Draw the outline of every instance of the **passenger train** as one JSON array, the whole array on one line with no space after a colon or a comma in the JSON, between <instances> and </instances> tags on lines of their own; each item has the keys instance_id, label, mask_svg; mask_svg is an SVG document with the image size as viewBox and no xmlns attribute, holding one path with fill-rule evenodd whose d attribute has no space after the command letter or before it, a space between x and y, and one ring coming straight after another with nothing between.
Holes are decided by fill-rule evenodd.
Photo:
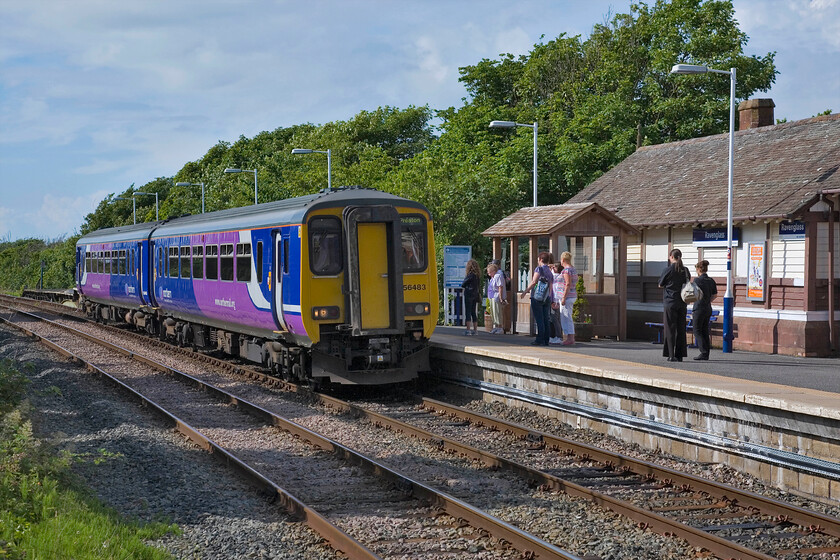
<instances>
[{"instance_id":1,"label":"passenger train","mask_svg":"<svg viewBox=\"0 0 840 560\"><path fill-rule=\"evenodd\" d=\"M76 280L82 309L97 320L128 323L157 336L199 349L219 350L266 366L283 377L319 384L385 384L409 381L428 368L428 342L439 316L432 216L420 203L371 189L344 187L306 196L257 205L96 231L79 238L76 248Z\"/></svg>"}]
</instances>

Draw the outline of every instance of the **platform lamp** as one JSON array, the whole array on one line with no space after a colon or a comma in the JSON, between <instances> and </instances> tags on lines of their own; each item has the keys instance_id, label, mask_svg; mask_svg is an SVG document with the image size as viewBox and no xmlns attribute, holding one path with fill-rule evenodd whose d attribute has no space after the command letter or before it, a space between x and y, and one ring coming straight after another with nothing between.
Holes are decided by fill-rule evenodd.
<instances>
[{"instance_id":1,"label":"platform lamp","mask_svg":"<svg viewBox=\"0 0 840 560\"><path fill-rule=\"evenodd\" d=\"M257 176L258 172L256 167L251 170L246 169L232 168L226 168L223 173L230 174L236 174L245 172L254 173L254 204L257 205L258 195L258 181Z\"/></svg>"},{"instance_id":2,"label":"platform lamp","mask_svg":"<svg viewBox=\"0 0 840 560\"><path fill-rule=\"evenodd\" d=\"M159 200L158 193L154 193L146 192L135 191L133 195L154 195L155 197L156 219L156 221L159 221Z\"/></svg>"},{"instance_id":3,"label":"platform lamp","mask_svg":"<svg viewBox=\"0 0 840 560\"><path fill-rule=\"evenodd\" d=\"M291 153L294 155L299 155L315 153L322 153L327 155L328 175L328 190L331 190L331 149L324 150L302 149L292 149Z\"/></svg>"},{"instance_id":4,"label":"platform lamp","mask_svg":"<svg viewBox=\"0 0 840 560\"><path fill-rule=\"evenodd\" d=\"M203 182L198 183L182 182L176 182L175 186L201 186L201 214L205 213L205 186Z\"/></svg>"},{"instance_id":5,"label":"platform lamp","mask_svg":"<svg viewBox=\"0 0 840 560\"><path fill-rule=\"evenodd\" d=\"M538 124L536 121L532 124L519 123L512 121L501 121L493 120L489 125L490 128L504 128L527 127L533 129L533 204L534 208L538 206L537 199L537 156L538 146L537 142Z\"/></svg>"},{"instance_id":6,"label":"platform lamp","mask_svg":"<svg viewBox=\"0 0 840 560\"><path fill-rule=\"evenodd\" d=\"M734 304L733 270L732 263L733 219L733 188L734 154L735 102L736 78L736 68L732 67L729 71L712 69L702 65L676 64L671 69L671 74L704 74L708 73L725 74L730 76L730 112L729 125L730 129L728 150L729 154L728 173L727 233L727 284L724 298L723 321L723 333L722 352L731 353L734 339L733 326Z\"/></svg>"},{"instance_id":7,"label":"platform lamp","mask_svg":"<svg viewBox=\"0 0 840 560\"><path fill-rule=\"evenodd\" d=\"M133 224L136 225L136 199L133 197L129 198L123 197L114 197L113 201L114 200L131 200L133 204Z\"/></svg>"}]
</instances>

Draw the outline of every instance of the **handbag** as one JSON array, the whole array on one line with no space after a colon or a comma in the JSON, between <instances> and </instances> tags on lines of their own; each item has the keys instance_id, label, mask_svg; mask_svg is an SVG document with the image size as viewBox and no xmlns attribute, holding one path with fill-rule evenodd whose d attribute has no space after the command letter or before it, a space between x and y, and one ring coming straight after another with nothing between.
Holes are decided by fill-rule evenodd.
<instances>
[{"instance_id":1,"label":"handbag","mask_svg":"<svg viewBox=\"0 0 840 560\"><path fill-rule=\"evenodd\" d=\"M703 296L702 290L692 281L687 281L682 287L680 293L683 301L688 304L692 304L701 300Z\"/></svg>"},{"instance_id":2,"label":"handbag","mask_svg":"<svg viewBox=\"0 0 840 560\"><path fill-rule=\"evenodd\" d=\"M531 298L536 301L540 302L544 302L548 299L549 295L549 287L550 285L546 278L542 274L542 269L540 272L541 276L538 280L533 290Z\"/></svg>"}]
</instances>

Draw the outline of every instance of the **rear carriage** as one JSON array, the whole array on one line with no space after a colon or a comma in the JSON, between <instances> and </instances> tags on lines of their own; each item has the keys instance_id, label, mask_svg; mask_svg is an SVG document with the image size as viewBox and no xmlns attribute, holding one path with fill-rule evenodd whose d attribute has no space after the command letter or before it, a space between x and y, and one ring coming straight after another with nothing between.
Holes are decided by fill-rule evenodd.
<instances>
[{"instance_id":1,"label":"rear carriage","mask_svg":"<svg viewBox=\"0 0 840 560\"><path fill-rule=\"evenodd\" d=\"M183 344L222 350L241 358L265 364L283 376L349 384L395 383L409 380L428 367L428 341L437 319L437 284L431 215L421 204L377 191L358 188L341 188L314 195L131 227L102 230L82 237L76 247L81 271L77 282L89 313L105 319L122 320Z\"/></svg>"}]
</instances>

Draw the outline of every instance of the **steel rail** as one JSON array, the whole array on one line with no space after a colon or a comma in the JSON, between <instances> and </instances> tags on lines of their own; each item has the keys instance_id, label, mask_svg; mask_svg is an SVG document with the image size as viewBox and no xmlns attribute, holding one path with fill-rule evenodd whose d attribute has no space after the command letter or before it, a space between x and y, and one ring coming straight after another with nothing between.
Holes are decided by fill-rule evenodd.
<instances>
[{"instance_id":1,"label":"steel rail","mask_svg":"<svg viewBox=\"0 0 840 560\"><path fill-rule=\"evenodd\" d=\"M480 462L491 468L502 468L556 491L579 497L643 524L660 534L680 537L693 545L703 547L722 558L735 558L745 560L773 560L772 556L767 555L653 512L580 485L477 448L433 433L407 423L326 395L317 395L324 405L367 418L376 425L433 443L441 450L450 451ZM464 410L429 399L423 399L432 407L447 413ZM485 424L502 426L504 422L484 416ZM536 434L534 430L523 429L525 434ZM474 418L478 421L482 415L476 414Z\"/></svg>"},{"instance_id":2,"label":"steel rail","mask_svg":"<svg viewBox=\"0 0 840 560\"><path fill-rule=\"evenodd\" d=\"M757 494L665 467L536 430L526 426L485 415L429 398L423 398L424 407L493 429L508 432L516 436L544 442L550 448L569 451L576 455L587 456L601 463L617 469L626 467L635 474L653 476L662 480L669 480L674 486L681 486L705 493L716 498L734 501L737 505L756 509L764 513L778 517L803 527L819 527L822 533L840 538L840 519L839 519Z\"/></svg>"},{"instance_id":3,"label":"steel rail","mask_svg":"<svg viewBox=\"0 0 840 560\"><path fill-rule=\"evenodd\" d=\"M196 445L209 452L264 490L274 495L289 514L304 521L307 525L331 544L332 548L345 554L352 560L382 560L380 557L339 528L331 523L322 515L252 467L190 425L155 402L95 365L85 360L70 350L34 332L6 317L0 316L0 320L27 334L48 347L69 358L74 362L83 364L87 370L96 374L135 400L148 407L172 424L178 432L185 436ZM98 343L129 357L151 365L156 363L121 347L98 341ZM68 330L89 340L89 336L76 330L44 319L26 312L12 310L18 314L23 314Z\"/></svg>"},{"instance_id":4,"label":"steel rail","mask_svg":"<svg viewBox=\"0 0 840 560\"><path fill-rule=\"evenodd\" d=\"M278 428L383 478L454 517L468 521L472 526L486 531L509 544L530 558L556 560L583 560L582 558L549 543L454 497L413 479L383 464L313 431L213 385L202 381L186 373L116 345L98 339L94 336L23 311L14 311L71 332L76 335L123 354L198 387L229 403L237 406L256 417L261 418ZM187 432L188 438L196 437L212 445L211 451L221 453L224 459L243 465L250 476L263 477L258 472L245 465L234 456L190 427ZM290 503L295 506L295 513L306 515L296 507L299 501L287 492L283 491L284 504ZM126 385L132 393L162 411L162 409ZM308 507L324 524L330 522ZM185 424L178 419L176 425L180 427ZM358 558L379 558L375 556ZM343 531L334 529L344 535Z\"/></svg>"}]
</instances>

